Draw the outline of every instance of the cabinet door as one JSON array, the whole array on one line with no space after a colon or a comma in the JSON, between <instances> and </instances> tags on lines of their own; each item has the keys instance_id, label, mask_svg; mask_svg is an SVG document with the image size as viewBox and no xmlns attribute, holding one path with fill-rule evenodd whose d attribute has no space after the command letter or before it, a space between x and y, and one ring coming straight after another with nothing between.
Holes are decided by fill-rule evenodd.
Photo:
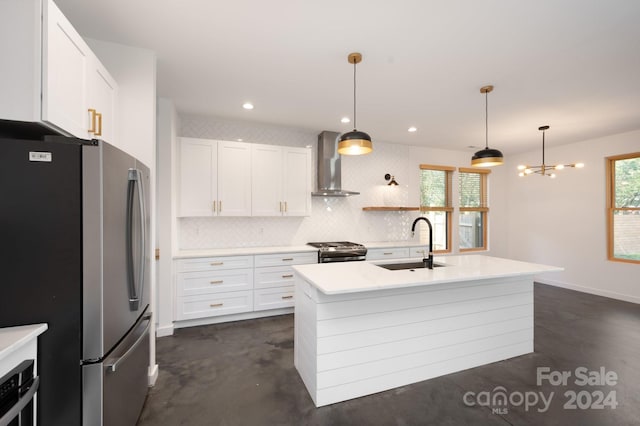
<instances>
[{"instance_id":1,"label":"cabinet door","mask_svg":"<svg viewBox=\"0 0 640 426\"><path fill-rule=\"evenodd\" d=\"M43 46L42 69L43 73L42 84L42 119L64 130L77 137L86 138L88 134L87 89L87 76L88 64L93 54L85 42L51 0L45 0L43 4Z\"/></svg>"},{"instance_id":2,"label":"cabinet door","mask_svg":"<svg viewBox=\"0 0 640 426\"><path fill-rule=\"evenodd\" d=\"M89 82L87 107L90 122L89 127L93 132L89 133L89 137L104 140L113 144L117 144L115 132L116 128L117 83L98 59L98 58L92 55L92 59L89 63L88 82Z\"/></svg>"},{"instance_id":3,"label":"cabinet door","mask_svg":"<svg viewBox=\"0 0 640 426\"><path fill-rule=\"evenodd\" d=\"M292 148L288 147L284 149L284 164L283 189L285 205L284 214L287 216L309 216L311 213L311 159L310 150L305 148Z\"/></svg>"},{"instance_id":4,"label":"cabinet door","mask_svg":"<svg viewBox=\"0 0 640 426\"><path fill-rule=\"evenodd\" d=\"M218 165L217 169L218 183L218 216L251 216L251 153L250 144L239 142L220 141L218 144Z\"/></svg>"},{"instance_id":5,"label":"cabinet door","mask_svg":"<svg viewBox=\"0 0 640 426\"><path fill-rule=\"evenodd\" d=\"M179 172L180 179L179 188L179 216L183 217L194 216L208 216L215 215L217 207L215 202L217 198L217 181L216 174L217 152L217 141L189 138L180 138L180 149Z\"/></svg>"},{"instance_id":6,"label":"cabinet door","mask_svg":"<svg viewBox=\"0 0 640 426\"><path fill-rule=\"evenodd\" d=\"M252 200L252 216L282 216L284 201L282 190L283 170L283 159L282 148L278 146L254 144L251 148L251 162L252 190L251 188Z\"/></svg>"}]
</instances>

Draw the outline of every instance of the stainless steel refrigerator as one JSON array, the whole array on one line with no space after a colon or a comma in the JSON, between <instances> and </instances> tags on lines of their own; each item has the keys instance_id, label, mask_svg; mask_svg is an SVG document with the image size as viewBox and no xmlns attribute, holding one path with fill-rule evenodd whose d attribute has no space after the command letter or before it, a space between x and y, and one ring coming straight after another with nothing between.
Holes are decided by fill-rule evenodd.
<instances>
[{"instance_id":1,"label":"stainless steel refrigerator","mask_svg":"<svg viewBox=\"0 0 640 426\"><path fill-rule=\"evenodd\" d=\"M149 330L151 319L149 307L149 170L144 164L113 146L101 141L89 141L60 137L45 137L40 140L0 139L0 287L0 327L47 322L49 328L38 340L38 372L41 384L37 396L38 425L135 425L141 410L148 390Z\"/></svg>"}]
</instances>

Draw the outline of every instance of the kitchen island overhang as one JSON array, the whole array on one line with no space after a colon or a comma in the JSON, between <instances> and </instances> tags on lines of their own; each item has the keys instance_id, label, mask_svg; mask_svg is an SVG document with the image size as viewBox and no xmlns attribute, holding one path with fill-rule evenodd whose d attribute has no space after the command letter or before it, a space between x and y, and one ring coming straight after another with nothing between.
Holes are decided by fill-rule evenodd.
<instances>
[{"instance_id":1,"label":"kitchen island overhang","mask_svg":"<svg viewBox=\"0 0 640 426\"><path fill-rule=\"evenodd\" d=\"M540 273L558 271L563 268L478 255L436 257L436 262L446 265L440 268L390 271L370 262L349 262L326 265L315 264L294 266L296 273L294 363L317 407L375 393L439 376L533 352L533 278Z\"/></svg>"}]
</instances>

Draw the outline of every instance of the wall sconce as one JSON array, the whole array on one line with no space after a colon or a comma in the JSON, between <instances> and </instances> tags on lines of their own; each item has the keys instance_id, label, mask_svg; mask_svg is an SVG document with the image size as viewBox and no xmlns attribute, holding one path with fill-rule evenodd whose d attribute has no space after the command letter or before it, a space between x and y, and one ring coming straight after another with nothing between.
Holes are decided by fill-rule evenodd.
<instances>
[{"instance_id":1,"label":"wall sconce","mask_svg":"<svg viewBox=\"0 0 640 426\"><path fill-rule=\"evenodd\" d=\"M400 185L398 184L393 176L387 173L384 177L386 181L389 181L388 185L391 186L396 186Z\"/></svg>"}]
</instances>

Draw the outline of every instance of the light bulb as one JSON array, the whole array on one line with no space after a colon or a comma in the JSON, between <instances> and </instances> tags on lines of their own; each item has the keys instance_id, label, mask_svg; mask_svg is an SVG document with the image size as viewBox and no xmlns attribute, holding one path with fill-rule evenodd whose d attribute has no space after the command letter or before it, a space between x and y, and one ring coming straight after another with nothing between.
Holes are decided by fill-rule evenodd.
<instances>
[{"instance_id":1,"label":"light bulb","mask_svg":"<svg viewBox=\"0 0 640 426\"><path fill-rule=\"evenodd\" d=\"M517 168L518 170L522 170L526 169L526 166L524 165L518 165Z\"/></svg>"},{"instance_id":2,"label":"light bulb","mask_svg":"<svg viewBox=\"0 0 640 426\"><path fill-rule=\"evenodd\" d=\"M553 173L549 175L550 177L550 178L554 179L552 178L556 178L556 177L555 173Z\"/></svg>"},{"instance_id":3,"label":"light bulb","mask_svg":"<svg viewBox=\"0 0 640 426\"><path fill-rule=\"evenodd\" d=\"M565 166L562 164L558 164L560 165L556 165L555 168L556 170L560 170L564 169Z\"/></svg>"},{"instance_id":4,"label":"light bulb","mask_svg":"<svg viewBox=\"0 0 640 426\"><path fill-rule=\"evenodd\" d=\"M584 163L576 163L574 167L579 168L583 168L585 166Z\"/></svg>"},{"instance_id":5,"label":"light bulb","mask_svg":"<svg viewBox=\"0 0 640 426\"><path fill-rule=\"evenodd\" d=\"M521 177L525 176L526 175L522 172L521 172L517 175Z\"/></svg>"},{"instance_id":6,"label":"light bulb","mask_svg":"<svg viewBox=\"0 0 640 426\"><path fill-rule=\"evenodd\" d=\"M524 173L528 175L528 174L532 174L533 172L533 170L529 168L526 168L524 171Z\"/></svg>"}]
</instances>

